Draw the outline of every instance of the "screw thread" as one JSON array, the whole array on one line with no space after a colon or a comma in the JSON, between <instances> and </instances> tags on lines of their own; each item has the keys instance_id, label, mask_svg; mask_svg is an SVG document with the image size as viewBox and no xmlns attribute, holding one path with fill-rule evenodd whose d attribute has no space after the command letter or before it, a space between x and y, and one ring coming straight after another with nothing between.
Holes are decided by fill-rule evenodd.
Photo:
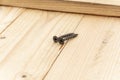
<instances>
[{"instance_id":1,"label":"screw thread","mask_svg":"<svg viewBox=\"0 0 120 80\"><path fill-rule=\"evenodd\" d=\"M68 40L72 38L74 38L78 36L78 34L74 34L70 35L66 37L62 38L65 40Z\"/></svg>"},{"instance_id":2,"label":"screw thread","mask_svg":"<svg viewBox=\"0 0 120 80\"><path fill-rule=\"evenodd\" d=\"M68 33L70 34L66 34L62 36L59 36L62 38L70 36L74 34L75 33Z\"/></svg>"}]
</instances>

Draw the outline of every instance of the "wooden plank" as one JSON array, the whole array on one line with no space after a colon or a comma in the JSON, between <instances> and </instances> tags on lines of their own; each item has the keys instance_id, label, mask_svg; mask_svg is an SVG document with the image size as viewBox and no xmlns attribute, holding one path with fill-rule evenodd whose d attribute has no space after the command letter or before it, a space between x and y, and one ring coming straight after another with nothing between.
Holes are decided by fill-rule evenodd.
<instances>
[{"instance_id":1,"label":"wooden plank","mask_svg":"<svg viewBox=\"0 0 120 80\"><path fill-rule=\"evenodd\" d=\"M120 78L120 71L119 73L120 67L120 63L119 65L120 59L120 53L119 55L120 49L120 26L119 28L120 23L120 19L118 18L114 18L89 16L85 16L81 22L79 26L76 30L75 33L78 33L79 35L76 39L72 40L69 42L61 53L57 60L56 59L55 63L48 74L44 80L115 80Z\"/></svg>"},{"instance_id":2,"label":"wooden plank","mask_svg":"<svg viewBox=\"0 0 120 80\"><path fill-rule=\"evenodd\" d=\"M16 0L18 1L14 0L0 0L0 4L3 5L17 6L21 7L34 8L48 10L58 11L71 12L77 13L92 14L97 15L112 16L120 16L120 1L118 0Z\"/></svg>"},{"instance_id":3,"label":"wooden plank","mask_svg":"<svg viewBox=\"0 0 120 80\"><path fill-rule=\"evenodd\" d=\"M6 39L4 39L0 40L0 53L3 53L1 54L0 55L0 79L3 80L28 80L33 80L37 79L42 80L47 73L48 72L61 51L63 50L64 46L61 47L59 44L54 44L52 37L54 35L60 35L66 33L73 32L76 28L77 26L80 22L83 16L84 15L72 14L68 14L56 12L39 11L35 10L27 10L23 12L19 18L18 18L1 34L6 36ZM26 77L23 76L28 76Z\"/></svg>"}]
</instances>

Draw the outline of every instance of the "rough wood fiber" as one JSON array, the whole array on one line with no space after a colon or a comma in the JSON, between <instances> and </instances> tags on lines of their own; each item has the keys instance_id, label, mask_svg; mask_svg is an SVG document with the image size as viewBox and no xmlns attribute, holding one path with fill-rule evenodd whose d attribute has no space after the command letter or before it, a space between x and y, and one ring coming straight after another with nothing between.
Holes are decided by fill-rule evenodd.
<instances>
[{"instance_id":1,"label":"rough wood fiber","mask_svg":"<svg viewBox=\"0 0 120 80\"><path fill-rule=\"evenodd\" d=\"M34 8L48 10L60 11L67 12L81 13L90 14L98 15L111 16L119 16L120 18L120 1L118 0L0 0L0 4L3 5L16 6L21 7Z\"/></svg>"},{"instance_id":2,"label":"rough wood fiber","mask_svg":"<svg viewBox=\"0 0 120 80\"><path fill-rule=\"evenodd\" d=\"M120 18L107 17L93 16L88 15L74 14L55 12L51 12L39 10L24 9L20 8L6 7L0 7L1 11L0 16L0 21L4 20L3 17L7 19L6 20L2 22L0 24L5 24L0 26L1 30L0 36L1 35L5 37L4 39L0 39L0 80L118 80L120 77L120 57L120 53L119 55L120 49L120 26ZM61 35L70 32L74 32L80 34L77 38L70 40L64 45L62 46L58 44L55 44L52 39L52 36L57 35ZM10 20L9 24L4 22L9 21ZM10 13L12 16L8 16ZM4 29L1 28L4 27Z\"/></svg>"}]
</instances>

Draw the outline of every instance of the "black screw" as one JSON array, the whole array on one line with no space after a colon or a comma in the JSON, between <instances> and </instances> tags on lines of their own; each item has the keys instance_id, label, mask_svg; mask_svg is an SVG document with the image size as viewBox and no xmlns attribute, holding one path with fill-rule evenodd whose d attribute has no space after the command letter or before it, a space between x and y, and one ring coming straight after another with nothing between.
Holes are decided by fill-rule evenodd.
<instances>
[{"instance_id":1,"label":"black screw","mask_svg":"<svg viewBox=\"0 0 120 80\"><path fill-rule=\"evenodd\" d=\"M79 35L77 34L73 34L71 35L66 37L60 38L59 39L59 43L63 45L65 41L76 37Z\"/></svg>"},{"instance_id":2,"label":"black screw","mask_svg":"<svg viewBox=\"0 0 120 80\"><path fill-rule=\"evenodd\" d=\"M76 37L78 36L78 34L70 33L69 34L65 34L65 35L59 37L55 36L53 36L54 43L55 41L57 43L58 42L63 45L65 41Z\"/></svg>"},{"instance_id":3,"label":"black screw","mask_svg":"<svg viewBox=\"0 0 120 80\"><path fill-rule=\"evenodd\" d=\"M53 36L53 39L55 43L59 42L59 39L62 38L67 37L75 34L73 33L68 33L70 34L66 34L59 37L55 36Z\"/></svg>"},{"instance_id":4,"label":"black screw","mask_svg":"<svg viewBox=\"0 0 120 80\"><path fill-rule=\"evenodd\" d=\"M70 33L60 36L62 38L67 37L75 34L73 33Z\"/></svg>"}]
</instances>

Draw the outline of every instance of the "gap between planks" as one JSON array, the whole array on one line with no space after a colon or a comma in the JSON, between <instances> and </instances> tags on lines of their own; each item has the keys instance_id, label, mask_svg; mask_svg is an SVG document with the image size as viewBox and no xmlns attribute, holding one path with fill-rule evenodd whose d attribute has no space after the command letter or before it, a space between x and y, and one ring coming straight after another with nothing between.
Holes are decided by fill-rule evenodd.
<instances>
[{"instance_id":1,"label":"gap between planks","mask_svg":"<svg viewBox=\"0 0 120 80\"><path fill-rule=\"evenodd\" d=\"M0 34L1 34L14 22L25 10L26 9L20 8L7 7L1 7L1 16L0 21L1 19L0 24ZM5 15L4 10L7 12L5 16L4 13ZM11 10L8 9L10 8ZM3 13L2 14L2 12L3 12ZM2 15L3 15L3 16L2 17Z\"/></svg>"}]
</instances>

